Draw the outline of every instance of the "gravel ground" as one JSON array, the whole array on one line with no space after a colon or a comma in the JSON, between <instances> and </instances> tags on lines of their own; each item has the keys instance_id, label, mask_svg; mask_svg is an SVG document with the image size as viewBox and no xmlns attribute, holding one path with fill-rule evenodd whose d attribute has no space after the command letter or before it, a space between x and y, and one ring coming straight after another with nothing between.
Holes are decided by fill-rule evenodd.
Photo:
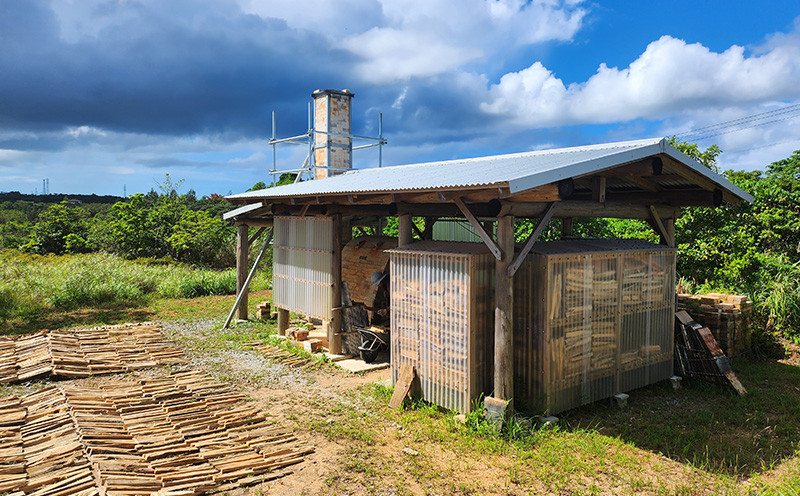
<instances>
[{"instance_id":1,"label":"gravel ground","mask_svg":"<svg viewBox=\"0 0 800 496\"><path fill-rule=\"evenodd\" d=\"M192 367L208 372L218 379L252 387L267 386L271 388L292 390L305 387L314 382L313 377L298 368L286 366L266 358L254 350L246 349L245 340L219 340L221 320L215 319L187 320L158 322L167 337L183 347ZM236 328L240 336L248 331L252 326L245 323Z\"/></svg>"}]
</instances>

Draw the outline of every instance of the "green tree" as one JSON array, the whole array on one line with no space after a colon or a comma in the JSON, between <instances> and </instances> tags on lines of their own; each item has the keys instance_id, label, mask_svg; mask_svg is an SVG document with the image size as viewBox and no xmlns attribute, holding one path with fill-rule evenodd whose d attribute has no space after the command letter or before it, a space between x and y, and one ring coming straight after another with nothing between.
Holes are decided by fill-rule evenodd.
<instances>
[{"instance_id":1,"label":"green tree","mask_svg":"<svg viewBox=\"0 0 800 496\"><path fill-rule=\"evenodd\" d=\"M80 253L90 251L90 246L86 241L89 232L87 211L83 207L64 201L49 207L40 215L29 236L27 242L21 247L25 251L42 254L47 253L61 254L66 253Z\"/></svg>"}]
</instances>

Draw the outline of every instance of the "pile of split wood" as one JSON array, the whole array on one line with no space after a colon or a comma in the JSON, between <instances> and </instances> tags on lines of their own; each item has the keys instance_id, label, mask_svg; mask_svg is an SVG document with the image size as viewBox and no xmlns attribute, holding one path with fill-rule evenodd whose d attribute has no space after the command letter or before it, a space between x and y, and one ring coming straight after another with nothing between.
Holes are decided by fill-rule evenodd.
<instances>
[{"instance_id":1,"label":"pile of split wood","mask_svg":"<svg viewBox=\"0 0 800 496\"><path fill-rule=\"evenodd\" d=\"M678 293L678 310L687 310L695 321L710 329L720 346L727 356L736 356L751 349L751 331L748 325L752 312L752 302L745 295L731 295L719 293L713 293L697 295Z\"/></svg>"},{"instance_id":2,"label":"pile of split wood","mask_svg":"<svg viewBox=\"0 0 800 496\"><path fill-rule=\"evenodd\" d=\"M42 496L73 495L194 494L223 491L280 477L289 472L286 468L301 461L312 449L302 443L288 430L277 427L229 386L214 382L199 372L182 372L163 377L148 379L121 378L98 386L57 385L20 398L13 397L0 400L0 491L16 495L33 494Z\"/></svg>"},{"instance_id":3,"label":"pile of split wood","mask_svg":"<svg viewBox=\"0 0 800 496\"><path fill-rule=\"evenodd\" d=\"M0 383L11 383L24 381L44 375L71 377L87 377L91 375L126 372L163 365L181 364L186 362L183 352L177 345L165 339L157 325L129 324L86 329L46 331L20 336L0 336Z\"/></svg>"}]
</instances>

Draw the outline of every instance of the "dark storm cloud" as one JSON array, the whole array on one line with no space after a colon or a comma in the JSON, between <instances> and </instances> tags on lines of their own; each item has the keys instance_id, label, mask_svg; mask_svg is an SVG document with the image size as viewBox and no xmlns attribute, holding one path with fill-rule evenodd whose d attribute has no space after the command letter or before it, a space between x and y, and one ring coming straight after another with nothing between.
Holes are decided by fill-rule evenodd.
<instances>
[{"instance_id":1,"label":"dark storm cloud","mask_svg":"<svg viewBox=\"0 0 800 496\"><path fill-rule=\"evenodd\" d=\"M61 35L62 26L47 2L0 0L0 123L1 128L41 132L85 125L121 132L156 134L227 133L245 136L264 135L269 126L269 110L279 110L286 128L305 129L305 111L295 103L308 100L310 91L320 85L342 87L350 55L332 49L322 36L289 28L284 21L231 12L235 5L208 3L201 9L193 2L161 2L155 6L133 2L101 4L93 13L103 25L97 32L67 40Z\"/></svg>"}]
</instances>

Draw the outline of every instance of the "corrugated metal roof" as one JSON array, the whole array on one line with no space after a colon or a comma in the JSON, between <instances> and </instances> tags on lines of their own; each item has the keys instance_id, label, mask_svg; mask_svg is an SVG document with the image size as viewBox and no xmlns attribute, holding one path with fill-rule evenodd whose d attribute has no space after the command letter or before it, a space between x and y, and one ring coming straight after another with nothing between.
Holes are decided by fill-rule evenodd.
<instances>
[{"instance_id":1,"label":"corrugated metal roof","mask_svg":"<svg viewBox=\"0 0 800 496\"><path fill-rule=\"evenodd\" d=\"M752 202L752 197L717 174L704 167L666 143L664 138L613 143L456 160L377 168L352 170L336 176L233 195L226 197L232 200L293 198L309 196L340 194L396 193L416 191L431 191L494 186L508 187L511 194L517 193L568 178L606 169L660 153L666 153L740 198Z\"/></svg>"}]
</instances>

